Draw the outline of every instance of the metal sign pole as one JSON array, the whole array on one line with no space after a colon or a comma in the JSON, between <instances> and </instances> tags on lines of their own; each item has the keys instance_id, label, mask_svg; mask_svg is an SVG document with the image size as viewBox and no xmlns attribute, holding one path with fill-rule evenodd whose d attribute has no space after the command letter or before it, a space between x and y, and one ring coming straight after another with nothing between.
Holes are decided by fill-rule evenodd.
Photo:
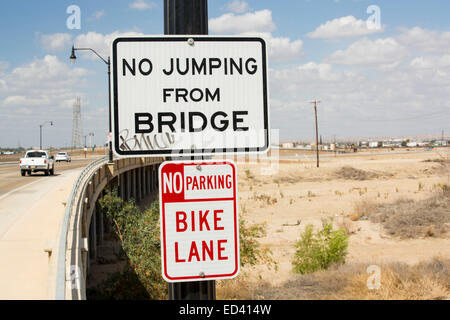
<instances>
[{"instance_id":1,"label":"metal sign pole","mask_svg":"<svg viewBox=\"0 0 450 320\"><path fill-rule=\"evenodd\" d=\"M167 35L208 35L208 15L207 0L192 0L188 1L182 0L164 0L164 33ZM169 283L168 288L168 292L169 300L215 300L216 296L216 290L215 281L196 281L192 282L187 282Z\"/></svg>"}]
</instances>

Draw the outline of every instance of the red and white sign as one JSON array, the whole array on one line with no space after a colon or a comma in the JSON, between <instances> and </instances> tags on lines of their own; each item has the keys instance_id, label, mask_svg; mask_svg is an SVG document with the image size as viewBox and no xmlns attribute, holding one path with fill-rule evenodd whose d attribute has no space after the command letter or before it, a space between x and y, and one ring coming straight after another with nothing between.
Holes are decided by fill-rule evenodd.
<instances>
[{"instance_id":1,"label":"red and white sign","mask_svg":"<svg viewBox=\"0 0 450 320\"><path fill-rule=\"evenodd\" d=\"M161 240L162 276L168 282L176 282L227 279L236 277L239 272L239 226L238 219L236 165L230 161L211 161L199 160L197 161L175 161L165 162L160 166L159 173Z\"/></svg>"}]
</instances>

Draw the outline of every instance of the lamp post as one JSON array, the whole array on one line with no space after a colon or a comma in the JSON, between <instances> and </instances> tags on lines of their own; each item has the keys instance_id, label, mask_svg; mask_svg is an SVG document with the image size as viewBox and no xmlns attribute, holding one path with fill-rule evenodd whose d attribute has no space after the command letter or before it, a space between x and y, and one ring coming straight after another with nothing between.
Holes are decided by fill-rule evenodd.
<instances>
[{"instance_id":1,"label":"lamp post","mask_svg":"<svg viewBox=\"0 0 450 320\"><path fill-rule=\"evenodd\" d=\"M45 124L50 123L51 126L53 126L53 121L47 121L43 123L44 124L39 125L40 129L40 150L42 150L42 129L44 125L45 127Z\"/></svg>"},{"instance_id":2,"label":"lamp post","mask_svg":"<svg viewBox=\"0 0 450 320\"><path fill-rule=\"evenodd\" d=\"M72 48L70 59L71 63L74 64L77 58L75 54L75 51L90 51L94 53L98 57L107 65L108 69L108 95L109 107L108 111L109 115L109 132L113 131L112 130L111 115L111 86L110 82L111 66L110 57L107 58L107 60L105 59L101 56L94 50L90 48L75 48L73 45ZM113 163L112 143L113 142L109 141L109 163Z\"/></svg>"}]
</instances>

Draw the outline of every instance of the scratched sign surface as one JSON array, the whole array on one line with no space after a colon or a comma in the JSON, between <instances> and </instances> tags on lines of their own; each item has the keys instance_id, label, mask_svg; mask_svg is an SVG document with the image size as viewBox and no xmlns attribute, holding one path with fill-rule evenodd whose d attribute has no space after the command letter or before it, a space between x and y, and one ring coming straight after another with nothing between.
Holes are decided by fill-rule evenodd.
<instances>
[{"instance_id":1,"label":"scratched sign surface","mask_svg":"<svg viewBox=\"0 0 450 320\"><path fill-rule=\"evenodd\" d=\"M116 38L112 46L112 86L113 144L115 153L120 156L160 156L194 154L249 153L262 153L267 151L270 145L269 138L269 123L266 45L262 38L196 36L191 38L177 36L160 37Z\"/></svg>"}]
</instances>

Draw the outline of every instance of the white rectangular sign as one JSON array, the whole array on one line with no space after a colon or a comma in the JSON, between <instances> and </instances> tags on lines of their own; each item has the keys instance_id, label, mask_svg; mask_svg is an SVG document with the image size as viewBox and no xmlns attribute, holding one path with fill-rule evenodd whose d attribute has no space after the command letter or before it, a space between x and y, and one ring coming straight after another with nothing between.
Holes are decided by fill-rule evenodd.
<instances>
[{"instance_id":1,"label":"white rectangular sign","mask_svg":"<svg viewBox=\"0 0 450 320\"><path fill-rule=\"evenodd\" d=\"M239 272L239 227L237 205L236 167L232 161L221 161L217 162L200 160L196 162L182 161L163 162L159 170L161 246L162 276L168 282L177 282L207 280L227 279L236 277Z\"/></svg>"},{"instance_id":2,"label":"white rectangular sign","mask_svg":"<svg viewBox=\"0 0 450 320\"><path fill-rule=\"evenodd\" d=\"M180 36L117 38L112 43L112 81L113 149L118 156L166 156L255 152L263 153L268 151L270 145L269 136L269 123L266 44L263 39L254 37Z\"/></svg>"}]
</instances>

